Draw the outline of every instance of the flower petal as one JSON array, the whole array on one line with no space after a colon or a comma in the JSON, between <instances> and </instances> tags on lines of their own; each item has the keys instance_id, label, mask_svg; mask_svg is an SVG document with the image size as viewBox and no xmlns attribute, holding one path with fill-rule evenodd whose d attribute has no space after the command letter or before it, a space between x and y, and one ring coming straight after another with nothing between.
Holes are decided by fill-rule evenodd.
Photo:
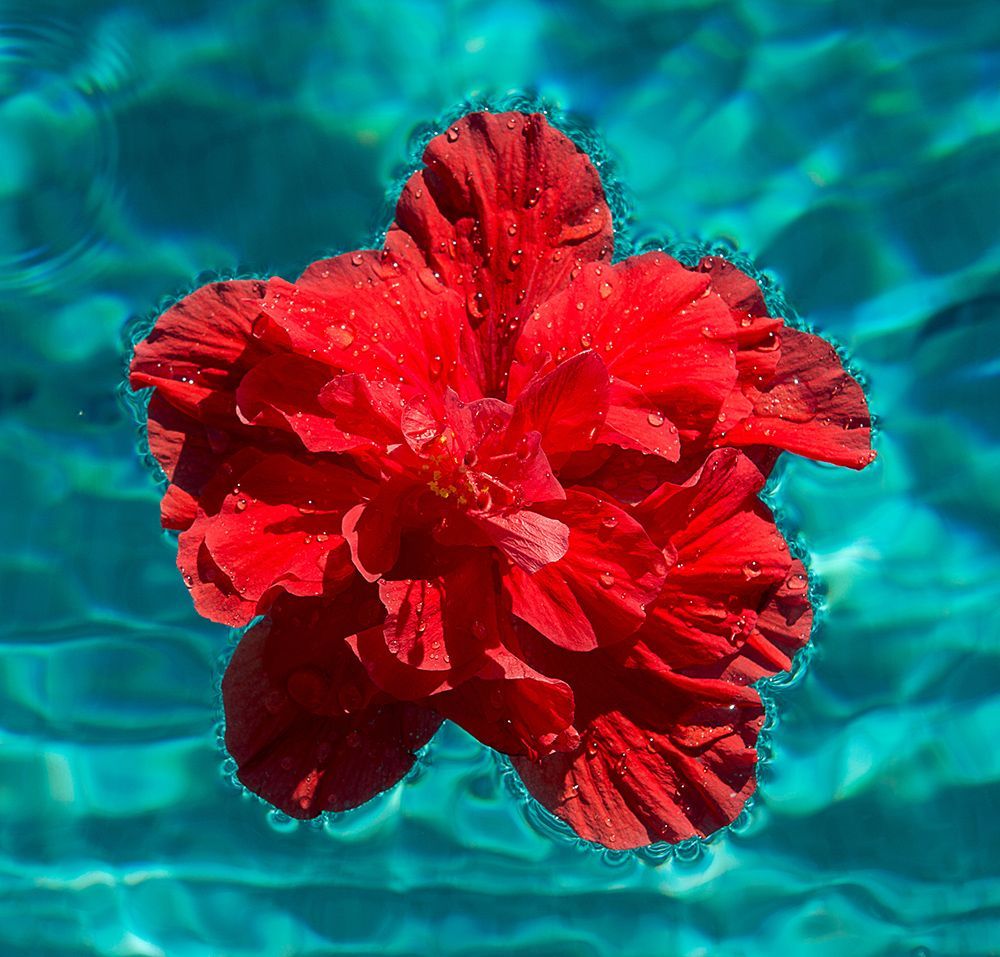
<instances>
[{"instance_id":1,"label":"flower petal","mask_svg":"<svg viewBox=\"0 0 1000 957\"><path fill-rule=\"evenodd\" d=\"M516 566L528 572L536 572L550 563L559 561L566 553L569 543L569 530L563 522L527 509L504 512L473 513L468 516L468 521L474 525Z\"/></svg>"},{"instance_id":2,"label":"flower petal","mask_svg":"<svg viewBox=\"0 0 1000 957\"><path fill-rule=\"evenodd\" d=\"M664 485L636 508L636 514L654 539L675 557L657 600L647 608L647 620L638 635L674 671L686 671L734 657L752 635L761 610L791 573L793 559L767 508L757 497L765 478L751 461L734 449L713 452L703 469L682 486ZM771 672L788 666L784 661Z\"/></svg>"},{"instance_id":3,"label":"flower petal","mask_svg":"<svg viewBox=\"0 0 1000 957\"><path fill-rule=\"evenodd\" d=\"M660 409L668 430L671 422L689 439L708 434L737 379L733 346L734 322L721 298L708 294L709 277L689 270L664 253L648 253L611 266L591 264L583 267L566 290L539 306L528 317L518 341L511 390L521 388L523 376L517 369L532 369L540 353L558 363L588 348L600 355L612 376L639 388Z\"/></svg>"},{"instance_id":4,"label":"flower petal","mask_svg":"<svg viewBox=\"0 0 1000 957\"><path fill-rule=\"evenodd\" d=\"M559 750L572 750L579 744L579 736L573 727L574 701L572 690L565 682L541 674L516 657L501 649L491 652L486 665L479 673L452 690L436 695L431 703L436 712L459 725L486 745L507 755L524 754L537 757Z\"/></svg>"},{"instance_id":5,"label":"flower petal","mask_svg":"<svg viewBox=\"0 0 1000 957\"><path fill-rule=\"evenodd\" d=\"M578 452L590 447L608 412L609 383L607 370L601 360L593 352L584 352L563 363L547 374L533 379L517 398L510 427L511 431L518 434L534 430L540 433L542 447L550 461L554 454Z\"/></svg>"},{"instance_id":6,"label":"flower petal","mask_svg":"<svg viewBox=\"0 0 1000 957\"><path fill-rule=\"evenodd\" d=\"M393 701L375 690L365 672L343 640L345 632L360 626L349 601L326 603L313 599L296 601L285 599L271 610L271 618L251 629L242 639L226 671L222 686L226 717L226 746L238 765L238 777L247 787L294 818L310 818L329 810L338 811L356 807L399 781L412 766L416 751L430 739L442 720L431 711L412 704Z\"/></svg>"},{"instance_id":7,"label":"flower petal","mask_svg":"<svg viewBox=\"0 0 1000 957\"><path fill-rule=\"evenodd\" d=\"M720 436L718 441L740 446L763 445L785 450L811 458L853 468L863 468L875 459L875 453L871 449L871 422L863 389L844 369L833 347L819 336L784 328L780 334L780 355L775 372L766 383L744 389L753 410L746 419Z\"/></svg>"},{"instance_id":8,"label":"flower petal","mask_svg":"<svg viewBox=\"0 0 1000 957\"><path fill-rule=\"evenodd\" d=\"M147 337L136 346L130 369L130 381L133 388L155 387L162 399L201 422L223 428L239 425L234 410L234 393L244 373L268 353L253 337L251 331L262 304L266 284L256 280L210 283L190 294L161 315Z\"/></svg>"},{"instance_id":9,"label":"flower petal","mask_svg":"<svg viewBox=\"0 0 1000 957\"><path fill-rule=\"evenodd\" d=\"M464 397L474 398L478 393L469 375L463 336L467 331L464 305L458 294L445 288L426 267L367 250L314 263L294 285L278 278L269 281L261 307L264 319L256 324L254 334L272 349L297 353L324 363L341 372L362 374L372 382L389 381L402 383L418 391L441 390L448 384Z\"/></svg>"},{"instance_id":10,"label":"flower petal","mask_svg":"<svg viewBox=\"0 0 1000 957\"><path fill-rule=\"evenodd\" d=\"M680 455L680 441L677 427L667 419L656 403L649 399L641 389L617 377L611 382L608 403L608 411L603 427L597 435L597 442L637 451L644 454L661 457L670 462L676 462Z\"/></svg>"},{"instance_id":11,"label":"flower petal","mask_svg":"<svg viewBox=\"0 0 1000 957\"><path fill-rule=\"evenodd\" d=\"M358 474L328 462L306 463L280 454L261 457L234 476L233 486L211 497L203 496L195 523L181 535L178 563L184 577L204 587L191 590L199 612L210 619L235 626L246 624L252 617L265 609L277 589L300 595L319 595L331 589L336 590L354 574L349 548L339 532L344 512L358 500L363 480ZM211 593L222 592L223 604ZM238 595L241 601L235 608L231 600Z\"/></svg>"},{"instance_id":12,"label":"flower petal","mask_svg":"<svg viewBox=\"0 0 1000 957\"><path fill-rule=\"evenodd\" d=\"M576 489L569 489L565 503L548 506L548 511L569 529L568 549L561 558L530 573L515 565L504 579L504 587L512 599L512 612L558 646L575 651L588 651L600 645L623 640L644 622L646 604L656 598L667 570L662 553L650 540L640 524L614 503Z\"/></svg>"},{"instance_id":13,"label":"flower petal","mask_svg":"<svg viewBox=\"0 0 1000 957\"><path fill-rule=\"evenodd\" d=\"M613 849L633 848L658 841L675 842L714 831L734 820L754 789L755 742L763 720L763 709L755 690L718 680L682 678L657 667L656 658L641 663L640 645L623 658L619 646L582 655L562 653L563 667L555 672L572 686L576 699L576 726L582 733L581 747L569 754L556 753L537 761L516 757L513 762L529 791L556 816L569 823L580 836Z\"/></svg>"},{"instance_id":14,"label":"flower petal","mask_svg":"<svg viewBox=\"0 0 1000 957\"><path fill-rule=\"evenodd\" d=\"M182 530L190 526L197 514L197 500L225 457L226 452L214 447L208 428L189 415L176 409L155 392L148 407L147 432L150 450L171 483L161 503L161 522L164 528ZM226 440L225 445L230 445L230 433L219 433Z\"/></svg>"},{"instance_id":15,"label":"flower petal","mask_svg":"<svg viewBox=\"0 0 1000 957\"><path fill-rule=\"evenodd\" d=\"M483 395L501 395L518 324L532 307L564 287L576 264L610 258L613 246L612 223L599 175L584 152L540 115L472 113L429 142L423 157L425 166L410 177L396 207L396 222L386 238L386 248L398 258L420 259L450 288L462 293L483 361L478 371Z\"/></svg>"}]
</instances>

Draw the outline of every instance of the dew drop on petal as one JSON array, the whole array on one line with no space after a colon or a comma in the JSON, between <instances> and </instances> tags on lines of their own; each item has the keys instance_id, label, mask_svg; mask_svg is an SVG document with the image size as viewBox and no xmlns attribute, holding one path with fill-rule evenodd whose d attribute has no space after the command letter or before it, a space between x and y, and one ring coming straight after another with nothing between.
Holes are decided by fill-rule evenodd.
<instances>
[{"instance_id":1,"label":"dew drop on petal","mask_svg":"<svg viewBox=\"0 0 1000 957\"><path fill-rule=\"evenodd\" d=\"M616 515L606 515L602 520L602 526L608 529L612 529L616 527L618 521Z\"/></svg>"},{"instance_id":2,"label":"dew drop on petal","mask_svg":"<svg viewBox=\"0 0 1000 957\"><path fill-rule=\"evenodd\" d=\"M664 424L665 418L660 412L652 411L647 416L647 421L649 425L655 428L659 428Z\"/></svg>"},{"instance_id":3,"label":"dew drop on petal","mask_svg":"<svg viewBox=\"0 0 1000 957\"><path fill-rule=\"evenodd\" d=\"M615 585L615 578L612 572L606 571L599 576L599 582L602 587L609 589Z\"/></svg>"},{"instance_id":4,"label":"dew drop on petal","mask_svg":"<svg viewBox=\"0 0 1000 957\"><path fill-rule=\"evenodd\" d=\"M460 131L457 127L453 126L448 129L446 133L446 139L450 142L454 143L459 139L460 135Z\"/></svg>"},{"instance_id":5,"label":"dew drop on petal","mask_svg":"<svg viewBox=\"0 0 1000 957\"><path fill-rule=\"evenodd\" d=\"M795 592L802 592L807 586L807 580L804 574L797 572L793 572L788 578L786 584L789 590Z\"/></svg>"},{"instance_id":6,"label":"dew drop on petal","mask_svg":"<svg viewBox=\"0 0 1000 957\"><path fill-rule=\"evenodd\" d=\"M754 560L750 560L743 565L743 574L748 580L758 577L761 573L760 564Z\"/></svg>"}]
</instances>

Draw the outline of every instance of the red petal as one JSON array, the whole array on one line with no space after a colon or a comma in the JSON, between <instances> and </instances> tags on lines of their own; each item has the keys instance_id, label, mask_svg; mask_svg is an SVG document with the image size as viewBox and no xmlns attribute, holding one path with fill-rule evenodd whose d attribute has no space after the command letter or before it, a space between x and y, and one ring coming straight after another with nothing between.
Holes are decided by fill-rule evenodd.
<instances>
[{"instance_id":1,"label":"red petal","mask_svg":"<svg viewBox=\"0 0 1000 957\"><path fill-rule=\"evenodd\" d=\"M238 413L243 420L255 426L267 426L293 432L309 451L334 452L346 451L370 444L365 437L347 436L322 397L331 379L331 371L328 366L295 354L281 353L267 358L247 373L237 391Z\"/></svg>"},{"instance_id":2,"label":"red petal","mask_svg":"<svg viewBox=\"0 0 1000 957\"><path fill-rule=\"evenodd\" d=\"M403 190L396 209L396 224L386 239L387 249L400 258L420 258L450 288L462 292L482 355L481 384L484 394L501 394L517 325L533 306L563 287L576 263L610 258L613 242L611 217L599 176L586 155L540 115L472 113L431 141L424 154L425 168L413 174Z\"/></svg>"},{"instance_id":3,"label":"red petal","mask_svg":"<svg viewBox=\"0 0 1000 957\"><path fill-rule=\"evenodd\" d=\"M383 446L400 443L401 435L402 398L399 388L394 384L379 382L376 388L362 376L354 374L335 377L323 390L320 399L323 406L333 414L337 426L355 442L367 440Z\"/></svg>"},{"instance_id":4,"label":"red petal","mask_svg":"<svg viewBox=\"0 0 1000 957\"><path fill-rule=\"evenodd\" d=\"M162 314L145 340L137 344L131 366L130 382L133 388L152 386L172 405L201 422L224 428L238 425L234 410L234 392L243 374L267 352L251 335L252 326L260 311L265 285L256 280L213 283L198 289Z\"/></svg>"},{"instance_id":5,"label":"red petal","mask_svg":"<svg viewBox=\"0 0 1000 957\"><path fill-rule=\"evenodd\" d=\"M749 460L733 449L713 452L704 468L683 486L664 485L635 510L655 540L676 556L658 598L647 610L647 620L639 635L667 667L680 671L735 657L752 633L760 611L791 572L792 561L786 545L769 512L757 497L765 478ZM783 661L772 672L788 666Z\"/></svg>"},{"instance_id":6,"label":"red petal","mask_svg":"<svg viewBox=\"0 0 1000 957\"><path fill-rule=\"evenodd\" d=\"M448 290L424 267L372 251L345 255L312 264L295 285L273 278L261 307L266 319L254 330L270 347L309 356L342 372L363 374L371 381L402 382L417 390L440 390L449 384L463 396L474 397L477 393L467 370L462 341L466 326L465 308L458 294Z\"/></svg>"},{"instance_id":7,"label":"red petal","mask_svg":"<svg viewBox=\"0 0 1000 957\"><path fill-rule=\"evenodd\" d=\"M559 561L566 553L569 541L569 531L566 525L560 521L526 509L507 512L471 514L467 517L485 536L494 545L516 565L528 572L535 572L553 562Z\"/></svg>"},{"instance_id":8,"label":"red petal","mask_svg":"<svg viewBox=\"0 0 1000 957\"><path fill-rule=\"evenodd\" d=\"M339 533L344 512L359 498L362 481L357 474L331 463L307 464L279 454L265 457L237 475L235 484L216 501L203 500L195 523L181 535L178 563L184 577L205 587L192 590L198 611L210 619L236 626L245 624L256 614L265 609L276 588L298 595L317 595L340 586L354 574L348 546ZM207 551L213 567L206 566L203 552ZM214 592L221 592L226 602L221 604ZM238 595L242 601L234 607L231 599Z\"/></svg>"},{"instance_id":9,"label":"red petal","mask_svg":"<svg viewBox=\"0 0 1000 957\"><path fill-rule=\"evenodd\" d=\"M745 390L752 407L751 416L719 438L727 444L745 446L756 445L771 446L819 460L860 469L872 462L870 418L864 394L859 384L844 370L834 349L820 337L786 328L780 332L780 356L775 372L766 383Z\"/></svg>"},{"instance_id":10,"label":"red petal","mask_svg":"<svg viewBox=\"0 0 1000 957\"><path fill-rule=\"evenodd\" d=\"M311 818L326 810L338 811L358 806L399 781L413 764L415 751L428 741L442 720L433 713L416 705L394 702L374 690L365 673L343 641L344 631L358 625L348 601L333 604L310 600L292 603L286 600L272 610L272 618L254 628L241 640L223 679L227 748L239 766L238 777L248 788L295 818Z\"/></svg>"},{"instance_id":11,"label":"red petal","mask_svg":"<svg viewBox=\"0 0 1000 957\"><path fill-rule=\"evenodd\" d=\"M535 378L521 392L515 404L510 430L516 434L536 430L540 433L542 447L549 458L555 453L569 453L589 448L608 411L609 384L607 371L602 361L593 353L585 352L563 363L547 374Z\"/></svg>"},{"instance_id":12,"label":"red petal","mask_svg":"<svg viewBox=\"0 0 1000 957\"><path fill-rule=\"evenodd\" d=\"M596 438L599 443L614 445L646 454L659 456L671 462L677 461L680 454L680 442L677 427L668 421L658 406L644 394L641 389L622 379L614 379L610 388L608 413L604 425Z\"/></svg>"},{"instance_id":13,"label":"red petal","mask_svg":"<svg viewBox=\"0 0 1000 957\"><path fill-rule=\"evenodd\" d=\"M207 428L195 419L173 407L155 392L149 403L147 432L150 449L171 483L161 504L161 521L165 528L182 530L190 526L197 513L197 499L218 468L224 456L212 445Z\"/></svg>"},{"instance_id":14,"label":"red petal","mask_svg":"<svg viewBox=\"0 0 1000 957\"><path fill-rule=\"evenodd\" d=\"M349 642L377 685L393 696L405 700L417 700L456 687L483 668L489 654L498 649L500 640L497 623L496 578L494 560L481 550L452 553L454 564L429 579L383 580L379 582L379 594L386 613L383 624L352 637ZM477 603L469 602L469 594L480 593Z\"/></svg>"},{"instance_id":15,"label":"red petal","mask_svg":"<svg viewBox=\"0 0 1000 957\"><path fill-rule=\"evenodd\" d=\"M575 651L588 651L599 645L619 641L633 633L645 619L645 605L657 596L667 569L661 551L650 541L642 526L616 505L572 488L565 501L547 509L569 528L568 550L560 559L529 574L513 566L503 582L512 599L512 612L557 645Z\"/></svg>"},{"instance_id":16,"label":"red petal","mask_svg":"<svg viewBox=\"0 0 1000 957\"><path fill-rule=\"evenodd\" d=\"M732 680L747 684L790 668L794 654L808 643L812 625L812 609L809 602L806 570L800 561L793 560L790 571L784 582L772 589L757 617L756 625L737 655L732 658L723 674Z\"/></svg>"},{"instance_id":17,"label":"red petal","mask_svg":"<svg viewBox=\"0 0 1000 957\"><path fill-rule=\"evenodd\" d=\"M574 700L571 688L564 682L539 673L514 656L502 651L493 651L483 671L453 690L436 695L431 703L436 712L458 724L486 745L506 754L544 755L557 750L572 750L579 744L579 737L573 728Z\"/></svg>"},{"instance_id":18,"label":"red petal","mask_svg":"<svg viewBox=\"0 0 1000 957\"><path fill-rule=\"evenodd\" d=\"M675 842L697 835L706 835L733 821L754 789L755 741L764 716L756 691L714 679L685 679L655 668L655 660L640 663L634 649L631 662L613 654L617 648L582 656L563 653L564 666L558 673L574 688L577 716L574 723L582 732L582 744L573 754L554 754L535 762L516 757L515 764L526 786L545 807L570 824L579 835L613 849L633 848L657 841Z\"/></svg>"},{"instance_id":19,"label":"red petal","mask_svg":"<svg viewBox=\"0 0 1000 957\"><path fill-rule=\"evenodd\" d=\"M585 265L568 289L536 308L526 321L517 346L516 362L529 369L540 352L559 362L588 348L600 355L614 379L622 379L638 388L658 406L665 420L664 431L672 424L695 435L707 434L737 379L732 344L734 325L728 309L718 297L707 295L708 277L688 270L663 253L649 253L611 266Z\"/></svg>"},{"instance_id":20,"label":"red petal","mask_svg":"<svg viewBox=\"0 0 1000 957\"><path fill-rule=\"evenodd\" d=\"M711 278L711 288L737 315L753 319L767 316L767 308L761 291L757 282L722 257L710 256L702 259L696 268L700 272L707 273Z\"/></svg>"}]
</instances>

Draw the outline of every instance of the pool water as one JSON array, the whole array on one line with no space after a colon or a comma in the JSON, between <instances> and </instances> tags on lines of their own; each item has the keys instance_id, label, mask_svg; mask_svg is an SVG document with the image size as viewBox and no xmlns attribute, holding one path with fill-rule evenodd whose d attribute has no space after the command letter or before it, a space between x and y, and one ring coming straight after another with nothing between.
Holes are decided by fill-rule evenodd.
<instances>
[{"instance_id":1,"label":"pool water","mask_svg":"<svg viewBox=\"0 0 1000 957\"><path fill-rule=\"evenodd\" d=\"M989 0L825 3L584 0L577 2L158 0L143 2L0 1L0 562L0 952L4 957L332 955L851 957L1000 954L1000 697L1000 97L1000 18ZM214 275L295 274L313 258L369 244L390 219L388 189L412 161L410 138L468 99L500 102L512 91L545 99L606 145L605 175L631 198L630 242L726 240L756 259L803 318L845 347L866 379L879 424L879 463L861 474L789 460L771 491L784 527L800 536L822 581L824 610L808 667L773 691L772 727L757 800L733 829L670 854L603 854L555 833L506 779L494 757L454 727L437 736L414 778L363 808L314 828L279 819L229 781L216 738L219 663L231 636L195 615L157 520L158 489L136 455L137 427L117 400L124 325Z\"/></svg>"}]
</instances>

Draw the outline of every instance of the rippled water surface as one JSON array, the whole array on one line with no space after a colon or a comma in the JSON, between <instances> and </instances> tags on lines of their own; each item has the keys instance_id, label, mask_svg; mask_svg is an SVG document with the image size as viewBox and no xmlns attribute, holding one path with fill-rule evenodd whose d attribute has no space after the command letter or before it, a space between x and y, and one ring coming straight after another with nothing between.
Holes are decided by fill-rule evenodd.
<instances>
[{"instance_id":1,"label":"rippled water surface","mask_svg":"<svg viewBox=\"0 0 1000 957\"><path fill-rule=\"evenodd\" d=\"M0 2L0 531L0 954L39 957L385 954L867 957L1000 954L1000 747L1000 593L1000 237L1000 16L988 0L801 2L313 2L309 1ZM195 615L158 527L156 487L135 456L136 428L116 402L123 324L216 273L278 273L290 278L320 254L365 245L388 220L385 191L408 159L409 134L469 97L535 90L600 134L631 197L636 236L727 238L775 276L798 312L848 349L867 378L880 425L878 466L858 474L790 461L774 493L787 528L800 531L824 584L826 610L805 675L774 694L777 711L757 802L737 828L662 861L601 855L551 835L509 788L492 756L454 728L437 738L414 780L321 829L287 826L228 783L215 737L217 663L230 638Z\"/></svg>"}]
</instances>

